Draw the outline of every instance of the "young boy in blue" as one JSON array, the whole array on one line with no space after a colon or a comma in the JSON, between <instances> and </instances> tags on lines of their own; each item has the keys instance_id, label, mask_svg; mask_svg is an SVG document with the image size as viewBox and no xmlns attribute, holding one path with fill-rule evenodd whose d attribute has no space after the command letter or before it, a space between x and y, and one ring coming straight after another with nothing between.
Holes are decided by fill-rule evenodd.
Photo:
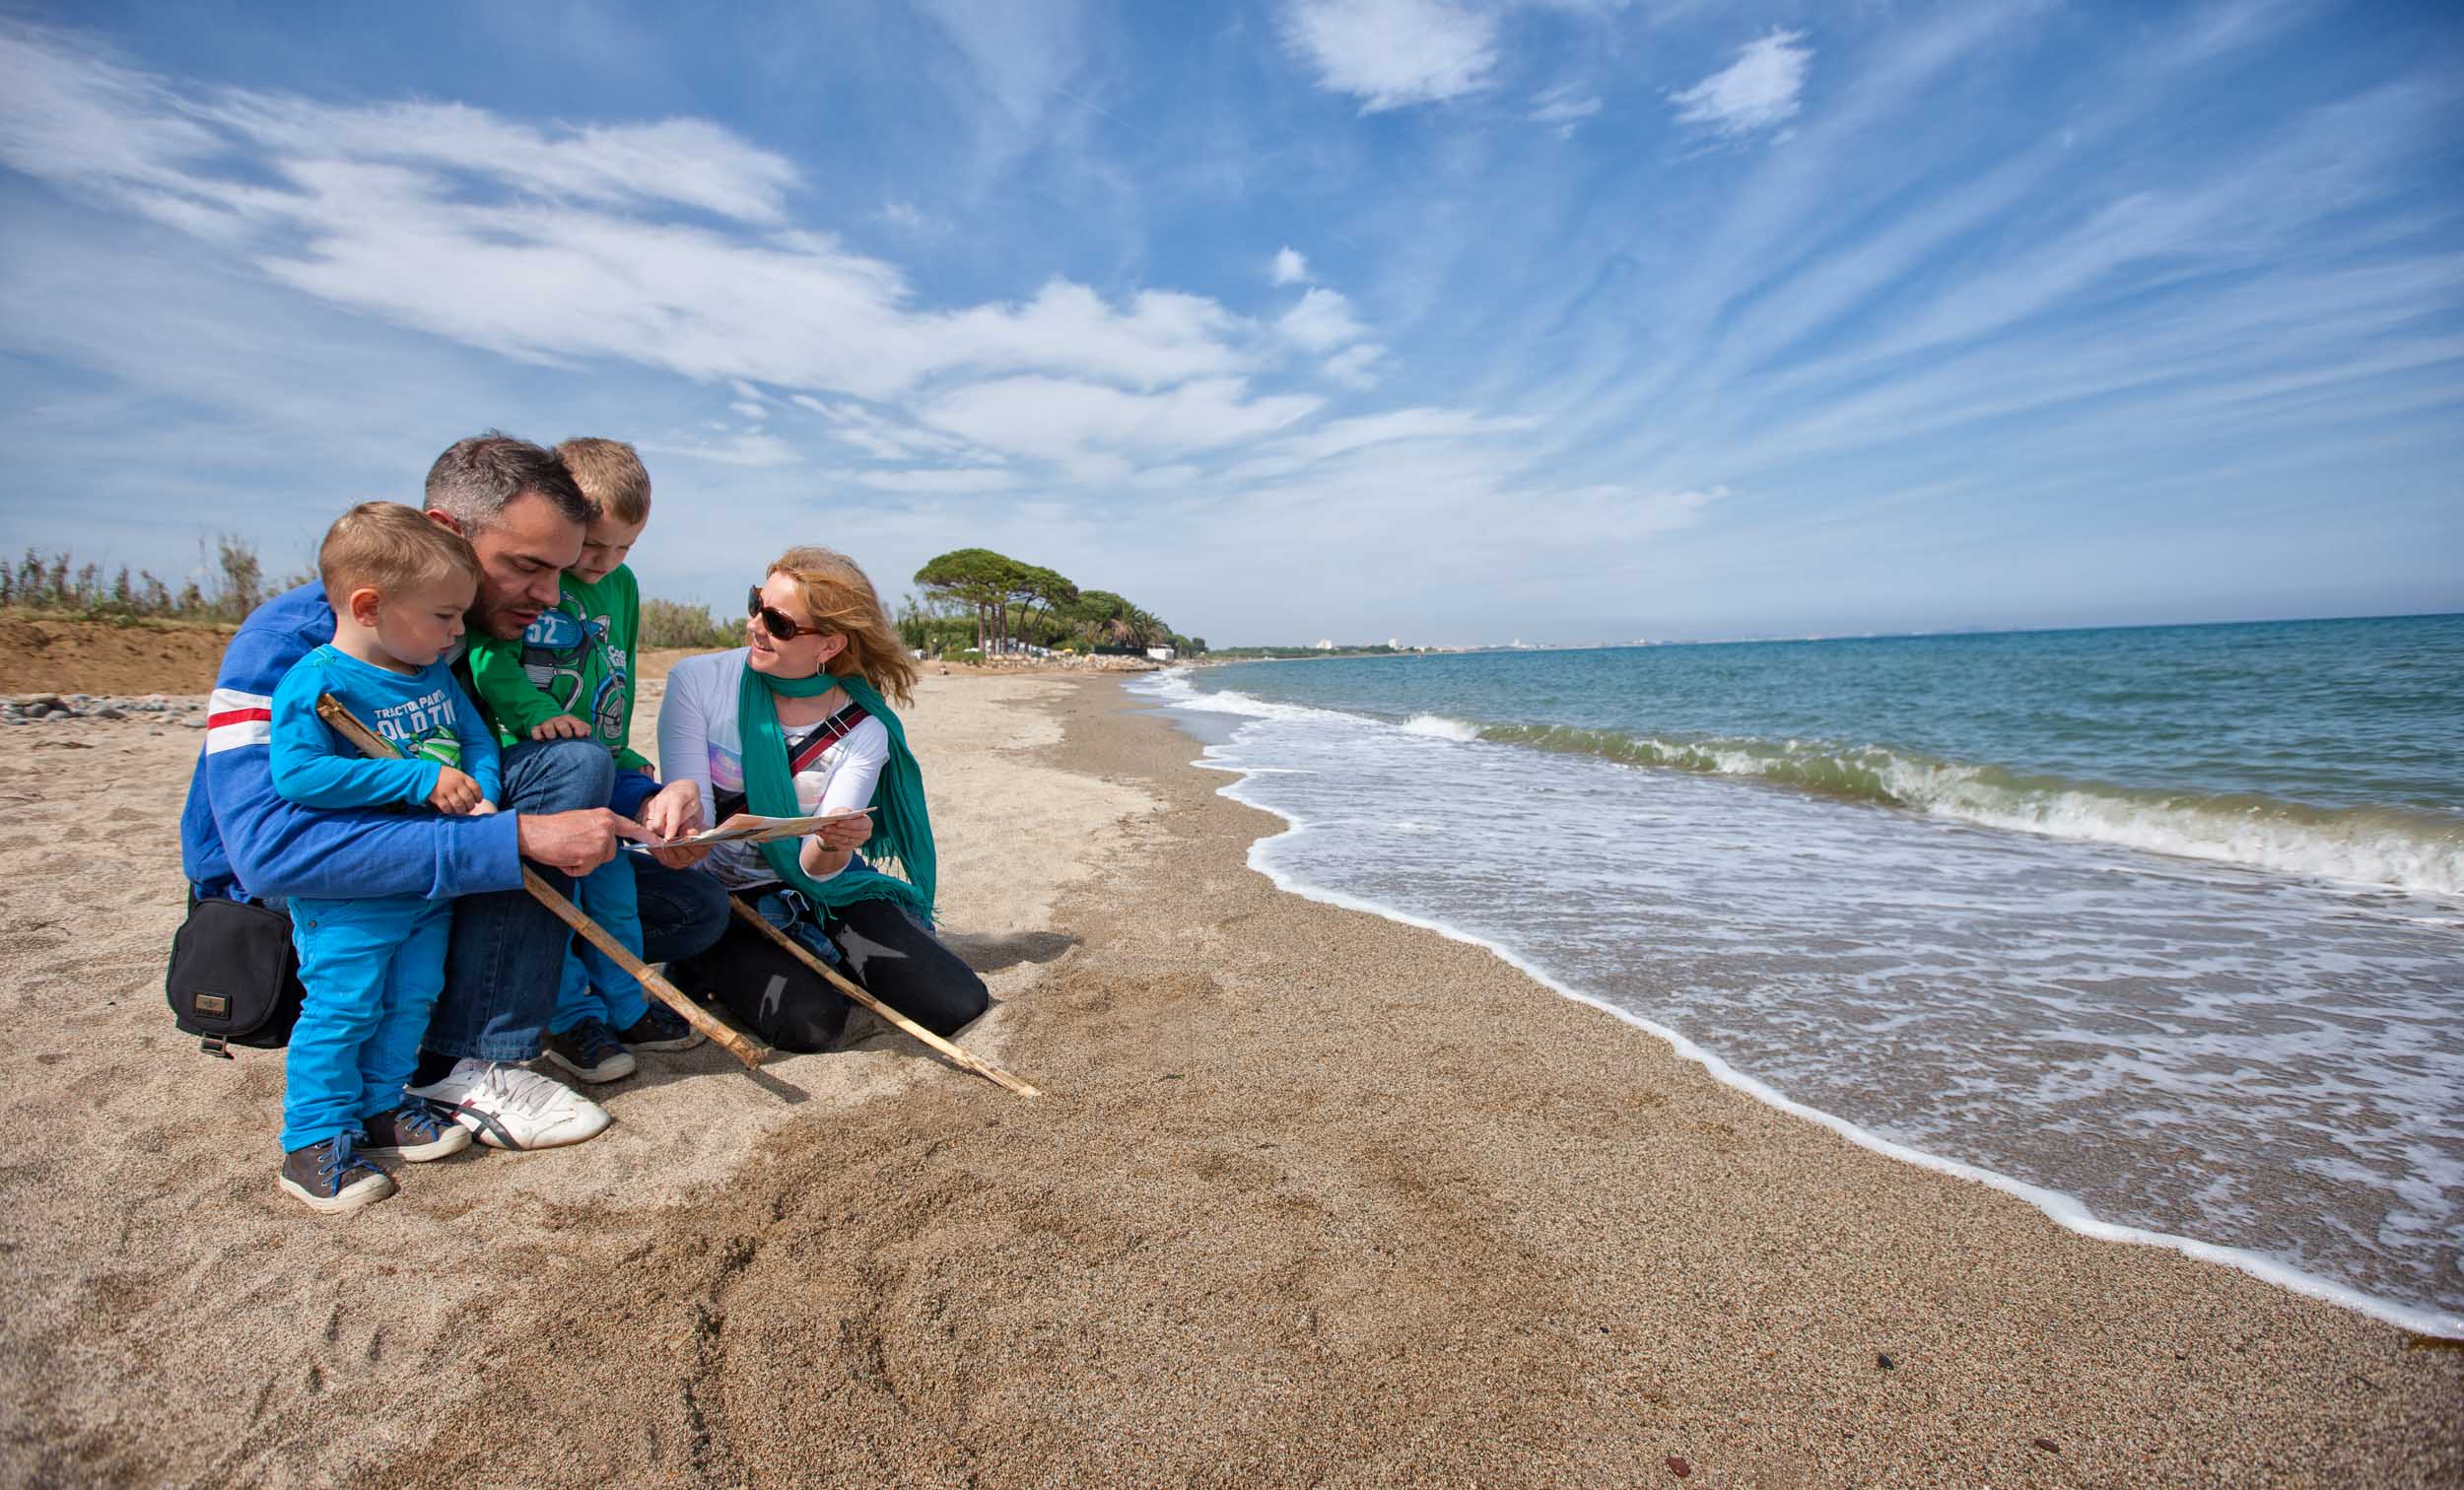
<instances>
[{"instance_id":1,"label":"young boy in blue","mask_svg":"<svg viewBox=\"0 0 2464 1490\"><path fill-rule=\"evenodd\" d=\"M335 639L294 664L271 699L270 770L276 792L301 807L335 809L386 806L467 815L492 813L501 782L495 736L451 675L446 655L460 637L480 574L469 544L408 506L370 502L345 514L328 532L319 553L320 576L335 616ZM354 1210L393 1193L394 1181L371 1155L416 1162L445 1157L469 1145L469 1132L404 1092L444 978L451 902L393 895L362 900L291 899L290 910L307 997L287 1053L280 1187L320 1213ZM405 752L402 760L366 759L316 714L322 695L331 695L362 722Z\"/></svg>"}]
</instances>

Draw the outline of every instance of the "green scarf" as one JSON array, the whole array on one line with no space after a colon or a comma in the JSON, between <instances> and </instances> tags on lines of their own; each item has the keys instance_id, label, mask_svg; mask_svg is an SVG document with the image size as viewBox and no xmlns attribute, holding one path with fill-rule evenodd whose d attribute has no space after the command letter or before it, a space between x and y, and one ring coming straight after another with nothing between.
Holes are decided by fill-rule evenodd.
<instances>
[{"instance_id":1,"label":"green scarf","mask_svg":"<svg viewBox=\"0 0 2464 1490\"><path fill-rule=\"evenodd\" d=\"M802 815L773 696L814 697L839 687L884 726L889 738L889 756L875 788L873 834L861 851L872 868L851 867L826 881L815 881L800 868L800 839L782 839L756 847L782 882L797 890L818 909L837 909L860 900L891 899L930 923L933 912L937 864L920 770L906 742L903 726L876 690L860 676L820 674L808 679L777 679L752 669L748 661L740 682L737 702L746 804L757 815L780 817Z\"/></svg>"}]
</instances>

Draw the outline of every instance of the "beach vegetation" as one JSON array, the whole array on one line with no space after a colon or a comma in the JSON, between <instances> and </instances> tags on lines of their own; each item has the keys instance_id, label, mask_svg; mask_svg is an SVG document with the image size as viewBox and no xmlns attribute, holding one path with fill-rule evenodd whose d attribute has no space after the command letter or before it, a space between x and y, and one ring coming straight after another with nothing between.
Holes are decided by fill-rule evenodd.
<instances>
[{"instance_id":1,"label":"beach vegetation","mask_svg":"<svg viewBox=\"0 0 2464 1490\"><path fill-rule=\"evenodd\" d=\"M1114 591L1082 588L1060 573L984 548L964 548L936 556L915 574L920 592L910 594L900 608L898 623L906 644L926 655L945 655L971 649L989 653L1033 648L1094 652L1140 652L1169 644L1186 653L1204 650L1204 641L1180 635L1160 618Z\"/></svg>"},{"instance_id":2,"label":"beach vegetation","mask_svg":"<svg viewBox=\"0 0 2464 1490\"><path fill-rule=\"evenodd\" d=\"M707 604L692 604L656 598L643 598L636 643L643 649L727 649L743 643L743 623L739 620L716 618Z\"/></svg>"},{"instance_id":3,"label":"beach vegetation","mask_svg":"<svg viewBox=\"0 0 2464 1490\"><path fill-rule=\"evenodd\" d=\"M75 561L66 552L45 557L30 545L15 565L0 562L0 611L130 624L141 622L239 623L269 594L315 577L306 570L267 588L263 565L251 543L226 535L216 538L211 555L200 539L198 564L176 586L151 572L120 566L106 574L102 564Z\"/></svg>"},{"instance_id":4,"label":"beach vegetation","mask_svg":"<svg viewBox=\"0 0 2464 1490\"><path fill-rule=\"evenodd\" d=\"M237 625L265 600L317 578L311 567L270 579L254 545L227 534L214 540L210 551L201 541L196 569L172 581L148 571L80 561L65 553L43 554L30 546L15 563L0 561L0 613L119 625ZM644 648L717 649L742 644L742 622L716 618L708 605L645 598L638 643Z\"/></svg>"}]
</instances>

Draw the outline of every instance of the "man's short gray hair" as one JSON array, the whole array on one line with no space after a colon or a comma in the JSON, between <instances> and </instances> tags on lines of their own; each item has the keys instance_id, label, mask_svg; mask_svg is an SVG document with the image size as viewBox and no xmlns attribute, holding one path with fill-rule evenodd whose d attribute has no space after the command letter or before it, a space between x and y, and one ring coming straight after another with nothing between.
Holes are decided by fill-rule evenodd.
<instances>
[{"instance_id":1,"label":"man's short gray hair","mask_svg":"<svg viewBox=\"0 0 2464 1490\"><path fill-rule=\"evenodd\" d=\"M563 461L549 449L491 430L456 442L438 457L428 473L425 490L426 506L453 517L466 537L474 538L498 523L506 508L523 493L534 493L549 502L566 520L585 525L597 516L596 507L581 490Z\"/></svg>"}]
</instances>

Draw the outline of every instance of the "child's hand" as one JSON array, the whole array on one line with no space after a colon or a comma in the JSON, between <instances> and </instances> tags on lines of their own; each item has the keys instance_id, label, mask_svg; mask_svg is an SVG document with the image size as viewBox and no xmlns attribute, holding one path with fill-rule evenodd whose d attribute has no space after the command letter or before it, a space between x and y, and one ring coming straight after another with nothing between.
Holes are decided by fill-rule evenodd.
<instances>
[{"instance_id":1,"label":"child's hand","mask_svg":"<svg viewBox=\"0 0 2464 1490\"><path fill-rule=\"evenodd\" d=\"M590 726L581 718L568 714L561 714L548 719L533 727L529 734L532 740L586 738L590 733Z\"/></svg>"},{"instance_id":2,"label":"child's hand","mask_svg":"<svg viewBox=\"0 0 2464 1490\"><path fill-rule=\"evenodd\" d=\"M436 784L428 798L429 803L445 813L455 815L469 815L485 801L477 782L468 775L452 767L441 767Z\"/></svg>"}]
</instances>

